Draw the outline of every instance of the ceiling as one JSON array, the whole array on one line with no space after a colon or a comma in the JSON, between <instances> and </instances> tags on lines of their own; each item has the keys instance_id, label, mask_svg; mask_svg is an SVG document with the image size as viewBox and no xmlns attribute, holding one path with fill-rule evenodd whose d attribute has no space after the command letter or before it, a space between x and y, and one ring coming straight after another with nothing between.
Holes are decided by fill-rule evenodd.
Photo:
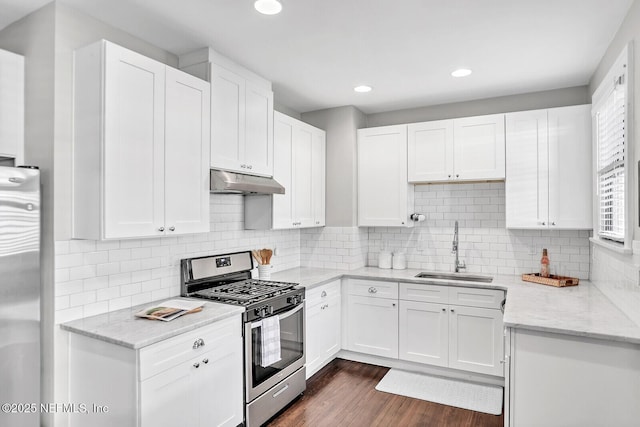
<instances>
[{"instance_id":1,"label":"ceiling","mask_svg":"<svg viewBox=\"0 0 640 427\"><path fill-rule=\"evenodd\" d=\"M211 47L273 82L276 102L300 112L353 104L366 113L371 113L576 86L586 85L634 0L283 0L282 14L264 17L255 11L250 0L58 0L173 53L180 54L205 46ZM45 4L46 0L0 0L0 28ZM460 67L473 69L472 76L456 79L449 74ZM366 94L353 93L353 87L361 84L371 85L375 90Z\"/></svg>"}]
</instances>

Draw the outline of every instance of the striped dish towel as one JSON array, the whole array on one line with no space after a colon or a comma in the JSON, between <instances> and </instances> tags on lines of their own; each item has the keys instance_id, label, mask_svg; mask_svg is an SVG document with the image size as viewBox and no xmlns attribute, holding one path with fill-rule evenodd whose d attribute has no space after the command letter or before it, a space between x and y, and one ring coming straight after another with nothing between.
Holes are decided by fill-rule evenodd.
<instances>
[{"instance_id":1,"label":"striped dish towel","mask_svg":"<svg viewBox=\"0 0 640 427\"><path fill-rule=\"evenodd\" d=\"M281 360L280 333L280 325L279 316L275 315L270 317L262 319L261 334L261 367L267 367Z\"/></svg>"}]
</instances>

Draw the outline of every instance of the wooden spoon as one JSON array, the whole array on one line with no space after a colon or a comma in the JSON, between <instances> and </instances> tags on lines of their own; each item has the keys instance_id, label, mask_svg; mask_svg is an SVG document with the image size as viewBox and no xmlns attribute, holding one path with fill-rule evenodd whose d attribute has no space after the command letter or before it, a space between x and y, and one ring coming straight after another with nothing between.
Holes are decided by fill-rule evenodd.
<instances>
[{"instance_id":1,"label":"wooden spoon","mask_svg":"<svg viewBox=\"0 0 640 427\"><path fill-rule=\"evenodd\" d=\"M253 256L257 262L258 264L262 265L262 259L260 253L262 251L256 250L252 250L251 252Z\"/></svg>"},{"instance_id":2,"label":"wooden spoon","mask_svg":"<svg viewBox=\"0 0 640 427\"><path fill-rule=\"evenodd\" d=\"M266 249L266 262L264 263L269 264L270 264L270 260L273 254L273 250L269 249Z\"/></svg>"}]
</instances>

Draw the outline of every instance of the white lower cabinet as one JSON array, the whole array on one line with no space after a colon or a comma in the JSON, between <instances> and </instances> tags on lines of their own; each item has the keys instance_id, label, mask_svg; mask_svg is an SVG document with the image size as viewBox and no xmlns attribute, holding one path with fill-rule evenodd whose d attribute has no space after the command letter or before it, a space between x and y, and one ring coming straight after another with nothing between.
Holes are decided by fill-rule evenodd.
<instances>
[{"instance_id":1,"label":"white lower cabinet","mask_svg":"<svg viewBox=\"0 0 640 427\"><path fill-rule=\"evenodd\" d=\"M502 363L504 351L503 325L500 304L504 294L498 290L400 283L399 338L399 359L485 374L499 376L504 376ZM470 305L453 305L449 303L466 304Z\"/></svg>"},{"instance_id":2,"label":"white lower cabinet","mask_svg":"<svg viewBox=\"0 0 640 427\"><path fill-rule=\"evenodd\" d=\"M75 334L70 334L69 358L70 362L69 395L72 402L94 402L108 407L108 412L93 412L70 415L70 426L112 426L116 425L146 427L182 425L195 426L237 426L243 422L243 353L240 316L238 315L182 334L137 350ZM202 340L203 345L194 345Z\"/></svg>"},{"instance_id":3,"label":"white lower cabinet","mask_svg":"<svg viewBox=\"0 0 640 427\"><path fill-rule=\"evenodd\" d=\"M306 376L310 377L332 360L341 348L341 280L337 280L313 289L307 293L306 302Z\"/></svg>"},{"instance_id":4,"label":"white lower cabinet","mask_svg":"<svg viewBox=\"0 0 640 427\"><path fill-rule=\"evenodd\" d=\"M509 328L507 332L510 339L510 374L508 391L505 395L505 424L514 427L562 426L638 426L640 416L640 345L631 343L607 341L590 338Z\"/></svg>"},{"instance_id":5,"label":"white lower cabinet","mask_svg":"<svg viewBox=\"0 0 640 427\"><path fill-rule=\"evenodd\" d=\"M347 334L346 341L348 350L379 356L391 358L398 358L398 314L397 283L355 279L349 279L347 283Z\"/></svg>"}]
</instances>

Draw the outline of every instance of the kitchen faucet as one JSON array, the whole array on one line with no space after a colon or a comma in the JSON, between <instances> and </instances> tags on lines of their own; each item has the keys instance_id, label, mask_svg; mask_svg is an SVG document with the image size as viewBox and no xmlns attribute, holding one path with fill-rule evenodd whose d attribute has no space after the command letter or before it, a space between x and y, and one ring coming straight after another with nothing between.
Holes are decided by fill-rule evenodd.
<instances>
[{"instance_id":1,"label":"kitchen faucet","mask_svg":"<svg viewBox=\"0 0 640 427\"><path fill-rule=\"evenodd\" d=\"M456 273L460 272L461 269L466 269L465 261L459 261L459 249L458 226L458 222L456 219L454 229L454 236L452 246L452 253L455 253L455 265L454 263Z\"/></svg>"}]
</instances>

